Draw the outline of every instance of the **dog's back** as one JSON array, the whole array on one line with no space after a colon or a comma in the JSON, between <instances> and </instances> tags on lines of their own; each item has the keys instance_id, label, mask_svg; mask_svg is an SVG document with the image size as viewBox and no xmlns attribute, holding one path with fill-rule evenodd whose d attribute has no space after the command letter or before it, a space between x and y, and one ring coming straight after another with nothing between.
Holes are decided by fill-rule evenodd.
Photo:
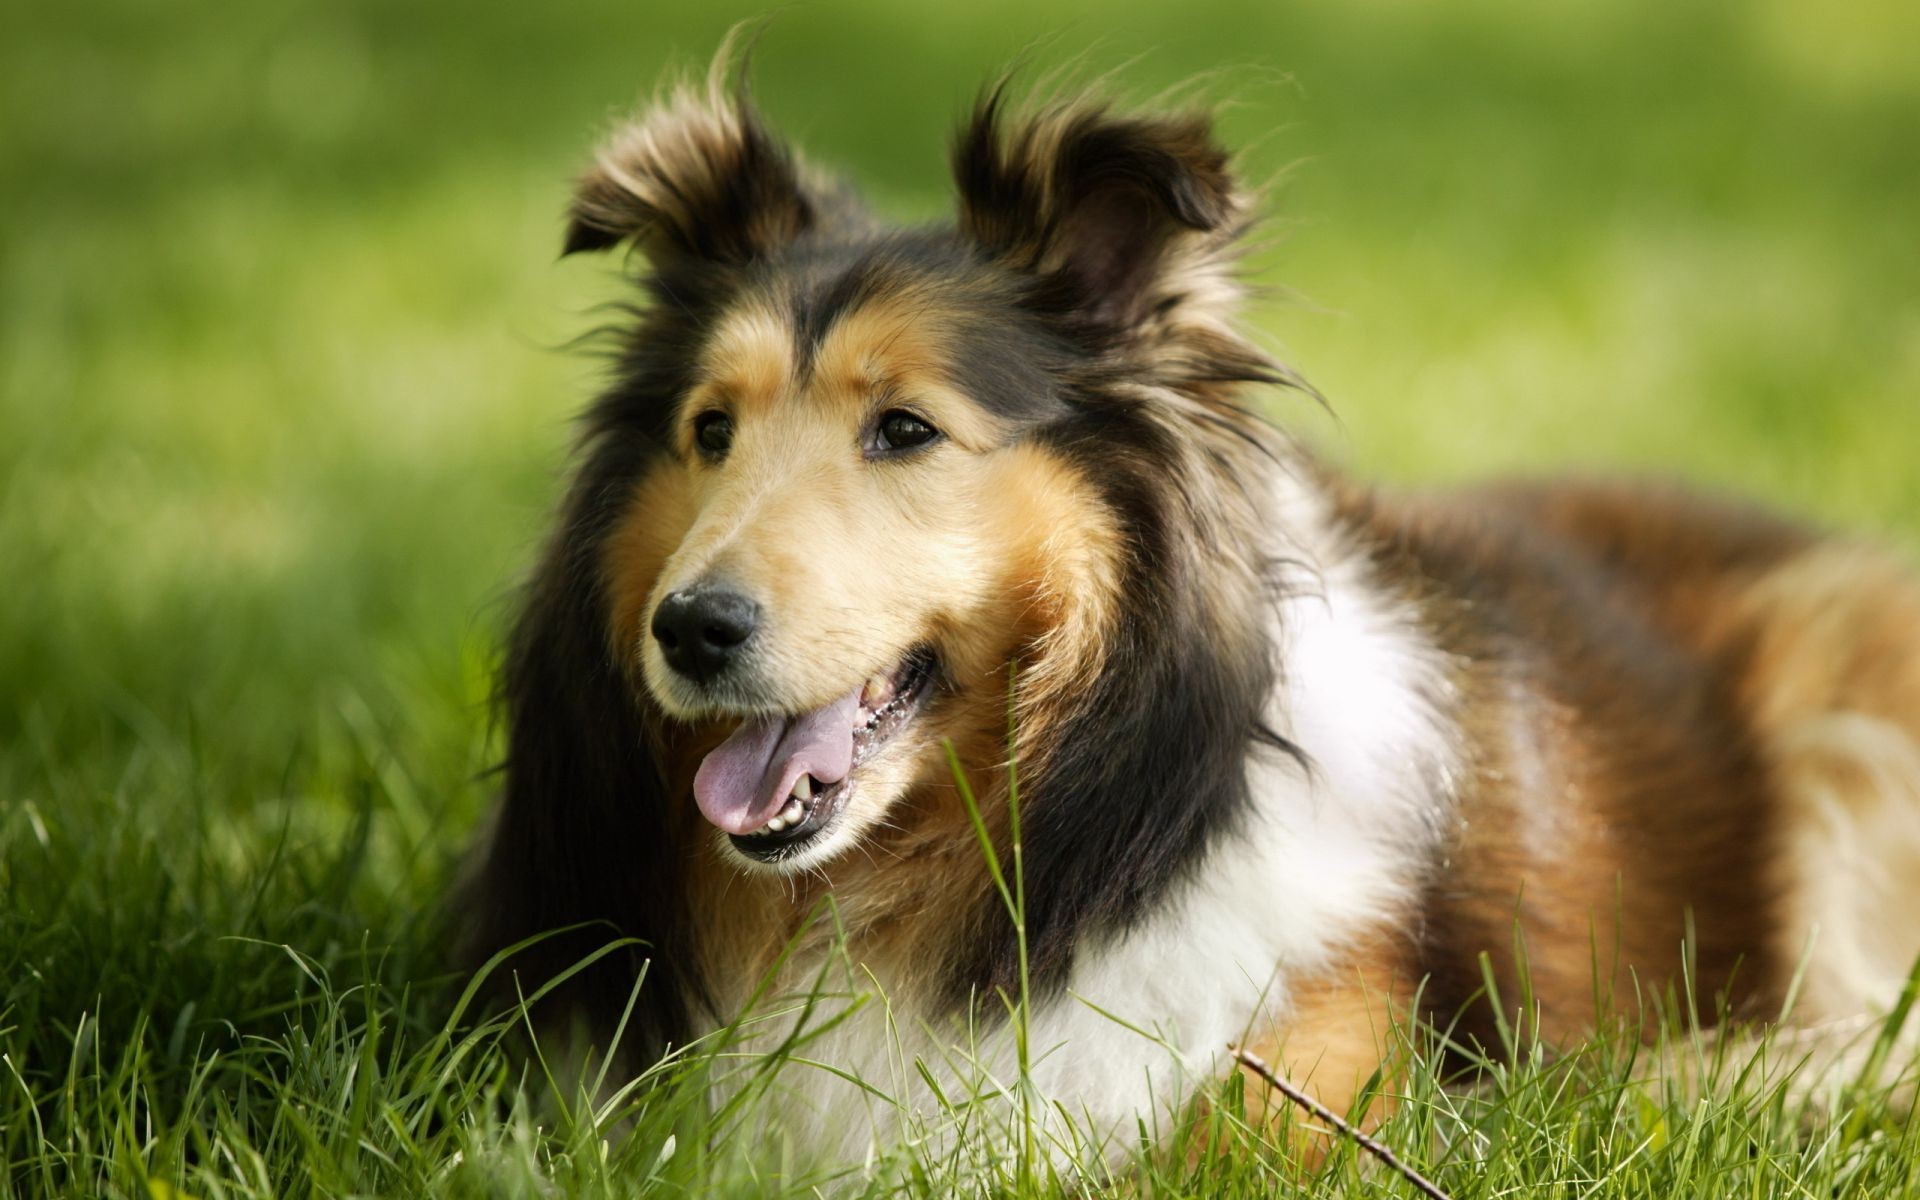
<instances>
[{"instance_id":1,"label":"dog's back","mask_svg":"<svg viewBox=\"0 0 1920 1200\"><path fill-rule=\"evenodd\" d=\"M1813 533L1755 510L1662 487L1618 483L1513 485L1372 508L1366 520L1424 579L1439 638L1458 660L1478 786L1465 790L1444 873L1431 888L1424 947L1434 1006L1462 1003L1484 984L1474 956L1491 947L1508 998L1532 990L1550 1036L1573 1036L1592 1018L1595 993L1621 1004L1635 986L1673 977L1685 943L1691 986L1704 1003L1724 994L1734 1016L1777 1017L1797 981L1799 1017L1846 1016L1891 1002L1920 948L1920 757L1920 583L1883 551Z\"/></svg>"}]
</instances>

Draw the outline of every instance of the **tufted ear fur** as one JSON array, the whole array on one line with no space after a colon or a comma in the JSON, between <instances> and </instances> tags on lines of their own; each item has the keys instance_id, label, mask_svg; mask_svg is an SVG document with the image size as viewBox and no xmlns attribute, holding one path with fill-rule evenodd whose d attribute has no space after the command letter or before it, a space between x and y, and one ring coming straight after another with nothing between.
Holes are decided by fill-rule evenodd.
<instances>
[{"instance_id":1,"label":"tufted ear fur","mask_svg":"<svg viewBox=\"0 0 1920 1200\"><path fill-rule=\"evenodd\" d=\"M1205 113L1148 118L1119 115L1097 102L1067 102L1008 119L1004 85L985 94L956 141L951 161L959 191L961 229L994 256L1037 277L1036 302L1095 324L1125 331L1170 306L1191 300L1196 271L1209 283L1225 282L1223 252L1239 231L1244 206Z\"/></svg>"},{"instance_id":2,"label":"tufted ear fur","mask_svg":"<svg viewBox=\"0 0 1920 1200\"><path fill-rule=\"evenodd\" d=\"M742 85L727 86L722 56L703 91L684 86L618 130L603 145L593 166L577 181L563 253L604 249L631 239L659 266L688 259L735 266L785 245L813 228L817 218L816 205L789 150L762 125Z\"/></svg>"}]
</instances>

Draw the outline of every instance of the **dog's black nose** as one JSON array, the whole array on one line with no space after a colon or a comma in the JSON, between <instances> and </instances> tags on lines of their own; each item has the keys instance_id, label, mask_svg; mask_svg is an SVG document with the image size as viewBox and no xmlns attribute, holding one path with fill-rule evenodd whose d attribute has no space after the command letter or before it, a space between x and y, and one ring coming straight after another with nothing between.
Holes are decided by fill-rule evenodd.
<instances>
[{"instance_id":1,"label":"dog's black nose","mask_svg":"<svg viewBox=\"0 0 1920 1200\"><path fill-rule=\"evenodd\" d=\"M738 657L757 627L759 607L751 598L722 584L703 584L670 593L657 606L650 629L671 669L702 683L724 671Z\"/></svg>"}]
</instances>

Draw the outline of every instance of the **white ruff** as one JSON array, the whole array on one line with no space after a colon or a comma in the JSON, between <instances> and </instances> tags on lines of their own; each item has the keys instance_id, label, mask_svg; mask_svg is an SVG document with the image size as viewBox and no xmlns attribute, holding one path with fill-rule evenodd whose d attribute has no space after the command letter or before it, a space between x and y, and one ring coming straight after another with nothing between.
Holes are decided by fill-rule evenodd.
<instances>
[{"instance_id":1,"label":"white ruff","mask_svg":"<svg viewBox=\"0 0 1920 1200\"><path fill-rule=\"evenodd\" d=\"M1073 1113L1076 1137L1100 1138L1102 1145L1051 1149L1083 1163L1111 1158L1134 1140L1139 1118L1151 1127L1200 1083L1226 1075L1224 1050L1264 1015L1285 1014L1294 981L1329 966L1344 946L1402 912L1448 806L1455 747L1431 705L1445 686L1440 655L1423 640L1409 612L1369 580L1367 566L1330 526L1324 499L1289 478L1276 488L1270 527L1285 532L1284 556L1312 564L1311 578L1276 608L1273 640L1282 679L1266 709L1267 724L1305 750L1314 765L1311 775L1278 751L1258 749L1248 764L1253 807L1242 827L1222 837L1190 881L1126 935L1079 947L1067 996L1041 1004L1030 1020L1032 1080L1039 1095ZM802 1151L853 1164L913 1137L948 1147L955 1136L913 1063L923 1061L952 1098L992 1090L1010 1096L1018 1074L1008 1030L975 1033L893 1008L879 995L799 1056L853 1074L900 1103L878 1100L825 1070L796 1063L784 1070L771 1108ZM1005 1130L1018 1109L1008 1098L971 1120ZM873 993L873 976L835 973L835 990ZM1047 1133L1067 1136L1057 1120Z\"/></svg>"}]
</instances>

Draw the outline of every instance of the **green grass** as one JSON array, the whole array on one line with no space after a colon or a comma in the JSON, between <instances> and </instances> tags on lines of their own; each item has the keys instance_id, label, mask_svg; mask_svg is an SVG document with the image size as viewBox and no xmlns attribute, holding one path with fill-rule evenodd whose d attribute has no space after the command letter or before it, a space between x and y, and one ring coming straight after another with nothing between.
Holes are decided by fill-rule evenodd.
<instances>
[{"instance_id":1,"label":"green grass","mask_svg":"<svg viewBox=\"0 0 1920 1200\"><path fill-rule=\"evenodd\" d=\"M0 46L0 967L0 1187L21 1195L508 1195L779 1190L784 1150L724 1136L738 1116L700 1112L697 1081L733 1060L675 1062L643 1111L593 1116L552 1098L487 1032L446 1033L464 980L448 975L440 897L487 800L496 743L485 702L507 595L554 495L570 417L598 378L594 363L559 350L619 288L606 263L554 261L565 184L595 130L675 62L700 62L740 12L683 2L560 5L272 1L223 6L104 0L11 12ZM1354 469L1399 482L1568 467L1682 473L1911 545L1920 534L1920 154L1919 17L1900 0L1636 0L1058 5L984 1L950 8L829 2L786 10L762 43L757 80L771 117L905 218L940 212L945 131L976 84L1038 40L1041 64L1084 52L1141 93L1224 66L1225 129L1285 220L1255 267L1277 289L1256 322L1330 398L1336 421L1289 400L1279 413ZM1620 1048L1603 1042L1550 1065L1518 1052L1473 1093L1445 1094L1420 1070L1384 1136L1460 1196L1916 1195L1914 1135L1869 1087L1854 1118L1804 1130L1791 1103L1731 1084L1702 1102L1621 1083ZM1151 1191L1265 1195L1305 1186L1258 1154L1154 1167ZM1405 1194L1343 1151L1325 1169L1336 1194Z\"/></svg>"}]
</instances>

